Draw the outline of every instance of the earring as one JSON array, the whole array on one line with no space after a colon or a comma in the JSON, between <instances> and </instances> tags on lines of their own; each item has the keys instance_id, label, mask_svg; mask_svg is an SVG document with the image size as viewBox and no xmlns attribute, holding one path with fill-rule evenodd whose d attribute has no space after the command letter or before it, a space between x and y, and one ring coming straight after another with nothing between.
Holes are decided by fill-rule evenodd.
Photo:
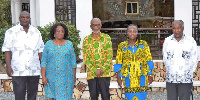
<instances>
[{"instance_id":1,"label":"earring","mask_svg":"<svg viewBox=\"0 0 200 100\"><path fill-rule=\"evenodd\" d=\"M55 35L54 36L55 38Z\"/></svg>"}]
</instances>

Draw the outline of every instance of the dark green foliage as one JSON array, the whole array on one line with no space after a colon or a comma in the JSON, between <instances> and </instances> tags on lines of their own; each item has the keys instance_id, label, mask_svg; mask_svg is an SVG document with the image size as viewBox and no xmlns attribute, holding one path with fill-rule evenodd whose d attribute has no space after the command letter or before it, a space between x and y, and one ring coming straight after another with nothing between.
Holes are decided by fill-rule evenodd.
<instances>
[{"instance_id":1,"label":"dark green foliage","mask_svg":"<svg viewBox=\"0 0 200 100\"><path fill-rule=\"evenodd\" d=\"M0 0L0 28L4 27L8 25L11 25L11 12L10 7L11 9L10 3L11 5L10 1L12 0Z\"/></svg>"}]
</instances>

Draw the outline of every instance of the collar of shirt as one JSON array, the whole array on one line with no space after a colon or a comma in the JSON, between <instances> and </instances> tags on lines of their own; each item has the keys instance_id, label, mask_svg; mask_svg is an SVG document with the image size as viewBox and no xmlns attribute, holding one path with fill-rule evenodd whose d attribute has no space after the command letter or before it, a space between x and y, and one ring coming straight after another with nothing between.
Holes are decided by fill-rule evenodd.
<instances>
[{"instance_id":1,"label":"collar of shirt","mask_svg":"<svg viewBox=\"0 0 200 100\"><path fill-rule=\"evenodd\" d=\"M101 33L100 31L100 36L97 40L98 40L102 38L104 38L104 37ZM88 38L93 39L95 40L96 39L92 38L92 33L91 33Z\"/></svg>"},{"instance_id":2,"label":"collar of shirt","mask_svg":"<svg viewBox=\"0 0 200 100\"><path fill-rule=\"evenodd\" d=\"M182 42L185 38L185 34L183 34L181 40L178 42ZM171 40L177 41L175 38L174 34L173 33Z\"/></svg>"},{"instance_id":3,"label":"collar of shirt","mask_svg":"<svg viewBox=\"0 0 200 100\"><path fill-rule=\"evenodd\" d=\"M30 31L31 32L35 32L33 26L29 24L29 26L28 33ZM20 31L24 31L23 26L22 26L19 24L18 26L20 27Z\"/></svg>"}]
</instances>

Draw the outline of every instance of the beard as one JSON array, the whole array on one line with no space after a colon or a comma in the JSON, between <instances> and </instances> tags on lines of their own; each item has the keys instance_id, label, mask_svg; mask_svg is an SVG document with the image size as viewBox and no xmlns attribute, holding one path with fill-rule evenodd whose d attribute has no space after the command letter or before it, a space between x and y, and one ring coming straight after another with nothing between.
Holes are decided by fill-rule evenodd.
<instances>
[{"instance_id":1,"label":"beard","mask_svg":"<svg viewBox=\"0 0 200 100\"><path fill-rule=\"evenodd\" d=\"M101 31L100 30L96 31L92 30L93 33L97 34Z\"/></svg>"}]
</instances>

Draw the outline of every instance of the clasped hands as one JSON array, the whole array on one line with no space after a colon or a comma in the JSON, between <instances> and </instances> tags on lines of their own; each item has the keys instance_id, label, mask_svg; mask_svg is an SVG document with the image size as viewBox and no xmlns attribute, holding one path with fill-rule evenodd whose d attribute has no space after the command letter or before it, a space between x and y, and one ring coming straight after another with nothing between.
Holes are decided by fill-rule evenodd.
<instances>
[{"instance_id":1,"label":"clasped hands","mask_svg":"<svg viewBox=\"0 0 200 100\"><path fill-rule=\"evenodd\" d=\"M101 77L103 75L104 71L100 69L97 69L95 73L95 74L97 77Z\"/></svg>"}]
</instances>

